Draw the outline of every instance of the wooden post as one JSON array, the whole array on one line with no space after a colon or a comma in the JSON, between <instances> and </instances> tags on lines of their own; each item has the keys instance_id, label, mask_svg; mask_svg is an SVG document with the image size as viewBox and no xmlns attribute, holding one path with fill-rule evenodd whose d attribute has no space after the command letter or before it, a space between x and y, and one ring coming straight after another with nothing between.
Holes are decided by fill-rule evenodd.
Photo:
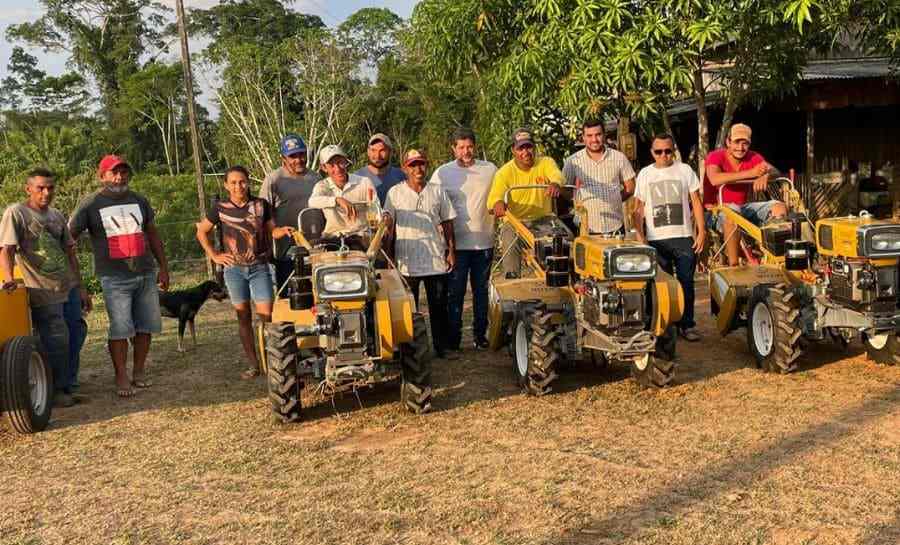
<instances>
[{"instance_id":1,"label":"wooden post","mask_svg":"<svg viewBox=\"0 0 900 545\"><path fill-rule=\"evenodd\" d=\"M199 204L199 208L202 218L206 213L206 201L203 180L203 168L201 162L200 142L195 110L194 91L188 41L185 18L183 0L176 0L177 25L181 43L181 53L189 123ZM214 275L213 265L210 259L206 260L208 278L212 279Z\"/></svg>"},{"instance_id":2,"label":"wooden post","mask_svg":"<svg viewBox=\"0 0 900 545\"><path fill-rule=\"evenodd\" d=\"M813 217L817 217L817 214L811 209L815 201L813 197L814 190L813 181L813 176L815 169L815 140L814 109L807 110L806 123L806 164L804 200L808 213L812 213Z\"/></svg>"}]
</instances>

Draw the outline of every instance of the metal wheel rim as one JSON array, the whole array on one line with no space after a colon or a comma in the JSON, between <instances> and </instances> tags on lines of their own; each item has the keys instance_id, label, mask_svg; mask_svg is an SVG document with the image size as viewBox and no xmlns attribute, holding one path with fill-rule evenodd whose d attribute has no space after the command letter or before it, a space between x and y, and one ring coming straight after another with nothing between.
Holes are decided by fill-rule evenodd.
<instances>
[{"instance_id":1,"label":"metal wheel rim","mask_svg":"<svg viewBox=\"0 0 900 545\"><path fill-rule=\"evenodd\" d=\"M751 325L753 333L753 339L757 352L764 357L769 355L772 351L774 344L774 320L770 311L765 303L760 302L754 307L751 318Z\"/></svg>"},{"instance_id":2,"label":"metal wheel rim","mask_svg":"<svg viewBox=\"0 0 900 545\"><path fill-rule=\"evenodd\" d=\"M31 404L34 414L42 414L46 409L48 402L47 388L48 380L46 368L40 355L36 352L32 352L29 361L29 367L28 378Z\"/></svg>"},{"instance_id":3,"label":"metal wheel rim","mask_svg":"<svg viewBox=\"0 0 900 545\"><path fill-rule=\"evenodd\" d=\"M527 376L528 368L528 354L529 342L527 333L524 322L520 321L516 325L515 340L515 358L517 370L522 378L523 377Z\"/></svg>"},{"instance_id":4,"label":"metal wheel rim","mask_svg":"<svg viewBox=\"0 0 900 545\"><path fill-rule=\"evenodd\" d=\"M889 334L887 333L883 333L879 335L868 336L867 339L868 344L875 350L879 350L884 349L888 342Z\"/></svg>"},{"instance_id":5,"label":"metal wheel rim","mask_svg":"<svg viewBox=\"0 0 900 545\"><path fill-rule=\"evenodd\" d=\"M640 371L646 370L649 364L650 358L650 354L645 354L642 356L638 357L633 360L635 367Z\"/></svg>"}]
</instances>

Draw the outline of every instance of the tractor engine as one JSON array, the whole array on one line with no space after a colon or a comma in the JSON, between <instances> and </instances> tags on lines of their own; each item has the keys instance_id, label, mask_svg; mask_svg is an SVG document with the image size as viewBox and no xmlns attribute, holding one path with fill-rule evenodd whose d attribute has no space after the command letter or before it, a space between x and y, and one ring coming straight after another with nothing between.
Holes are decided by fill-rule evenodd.
<instances>
[{"instance_id":1,"label":"tractor engine","mask_svg":"<svg viewBox=\"0 0 900 545\"><path fill-rule=\"evenodd\" d=\"M643 329L645 320L646 304L645 290L633 290L625 291L621 290L611 283L605 282L599 282L589 279L584 281L583 286L584 295L581 300L584 319L594 327L607 331L614 331L619 335L631 335Z\"/></svg>"},{"instance_id":2,"label":"tractor engine","mask_svg":"<svg viewBox=\"0 0 900 545\"><path fill-rule=\"evenodd\" d=\"M856 260L837 257L829 260L830 280L826 292L829 298L839 303L863 312L892 312L897 308L898 284L898 269L896 265L876 268L867 260Z\"/></svg>"}]
</instances>

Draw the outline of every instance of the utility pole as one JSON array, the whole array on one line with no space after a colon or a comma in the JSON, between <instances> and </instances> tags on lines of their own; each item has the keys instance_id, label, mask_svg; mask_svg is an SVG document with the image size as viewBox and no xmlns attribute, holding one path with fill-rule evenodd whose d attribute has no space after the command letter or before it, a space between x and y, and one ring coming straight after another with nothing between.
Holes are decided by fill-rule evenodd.
<instances>
[{"instance_id":1,"label":"utility pole","mask_svg":"<svg viewBox=\"0 0 900 545\"><path fill-rule=\"evenodd\" d=\"M184 9L183 0L176 0L177 25L181 43L181 52L184 82L186 93L188 117L189 121L199 205L201 217L205 217L206 211L206 200L203 179L199 133L195 111L194 90ZM208 276L211 280L214 276L213 263L208 259L206 261Z\"/></svg>"}]
</instances>

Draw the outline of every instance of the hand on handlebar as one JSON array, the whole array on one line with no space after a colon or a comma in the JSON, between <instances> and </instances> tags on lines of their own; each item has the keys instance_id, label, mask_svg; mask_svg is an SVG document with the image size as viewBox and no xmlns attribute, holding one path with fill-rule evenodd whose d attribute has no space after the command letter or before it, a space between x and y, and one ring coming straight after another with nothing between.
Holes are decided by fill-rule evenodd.
<instances>
[{"instance_id":1,"label":"hand on handlebar","mask_svg":"<svg viewBox=\"0 0 900 545\"><path fill-rule=\"evenodd\" d=\"M559 185L550 183L552 184L548 184L546 191L546 195L549 197L554 198L558 197L560 193L560 189Z\"/></svg>"},{"instance_id":2,"label":"hand on handlebar","mask_svg":"<svg viewBox=\"0 0 900 545\"><path fill-rule=\"evenodd\" d=\"M500 218L504 216L506 212L507 208L506 204L502 201L498 201L493 208L493 213L496 218Z\"/></svg>"},{"instance_id":3,"label":"hand on handlebar","mask_svg":"<svg viewBox=\"0 0 900 545\"><path fill-rule=\"evenodd\" d=\"M769 173L770 168L769 164L765 162L761 162L754 167L750 170L751 174L755 177L760 177L765 175Z\"/></svg>"},{"instance_id":4,"label":"hand on handlebar","mask_svg":"<svg viewBox=\"0 0 900 545\"><path fill-rule=\"evenodd\" d=\"M355 220L357 217L357 212L354 206L348 201L342 197L336 197L335 200L336 205L347 215L350 220Z\"/></svg>"},{"instance_id":5,"label":"hand on handlebar","mask_svg":"<svg viewBox=\"0 0 900 545\"><path fill-rule=\"evenodd\" d=\"M768 174L763 174L756 178L753 182L753 190L759 192L765 191L768 188L769 178Z\"/></svg>"}]
</instances>

